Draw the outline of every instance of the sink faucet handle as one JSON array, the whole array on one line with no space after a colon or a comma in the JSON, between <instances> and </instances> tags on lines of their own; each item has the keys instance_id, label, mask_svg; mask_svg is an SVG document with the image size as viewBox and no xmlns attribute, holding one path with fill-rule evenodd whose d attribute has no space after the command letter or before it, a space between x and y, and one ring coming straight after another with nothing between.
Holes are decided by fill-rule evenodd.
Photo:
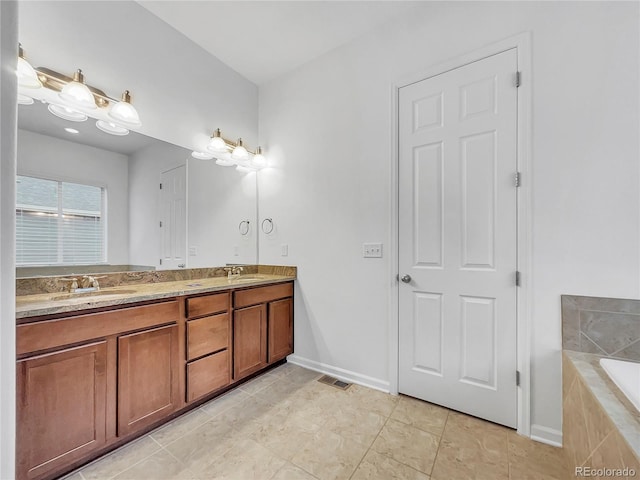
<instances>
[{"instance_id":1,"label":"sink faucet handle","mask_svg":"<svg viewBox=\"0 0 640 480\"><path fill-rule=\"evenodd\" d=\"M75 292L78 287L78 279L74 277L72 278L61 278L58 280L65 282L69 284L68 290L70 294L71 293Z\"/></svg>"}]
</instances>

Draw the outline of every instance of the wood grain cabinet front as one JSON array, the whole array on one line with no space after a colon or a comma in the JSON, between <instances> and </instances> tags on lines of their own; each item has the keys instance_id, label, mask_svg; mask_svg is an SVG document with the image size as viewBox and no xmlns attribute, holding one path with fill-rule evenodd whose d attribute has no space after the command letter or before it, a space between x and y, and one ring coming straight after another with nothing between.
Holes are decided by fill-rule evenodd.
<instances>
[{"instance_id":1,"label":"wood grain cabinet front","mask_svg":"<svg viewBox=\"0 0 640 480\"><path fill-rule=\"evenodd\" d=\"M230 340L230 334L229 315L226 313L187 321L187 360L192 360L205 355L228 348Z\"/></svg>"},{"instance_id":2,"label":"wood grain cabinet front","mask_svg":"<svg viewBox=\"0 0 640 480\"><path fill-rule=\"evenodd\" d=\"M234 354L234 380L238 380L258 371L267 365L267 311L265 303L251 307L235 310L233 316L233 330L234 340L233 344Z\"/></svg>"},{"instance_id":3,"label":"wood grain cabinet front","mask_svg":"<svg viewBox=\"0 0 640 480\"><path fill-rule=\"evenodd\" d=\"M292 298L282 299L268 303L268 362L272 363L282 359L293 352L293 302Z\"/></svg>"},{"instance_id":4,"label":"wood grain cabinet front","mask_svg":"<svg viewBox=\"0 0 640 480\"><path fill-rule=\"evenodd\" d=\"M17 417L17 478L22 479L38 479L45 478L106 445L107 341L101 341L17 361L17 398L18 402Z\"/></svg>"},{"instance_id":5,"label":"wood grain cabinet front","mask_svg":"<svg viewBox=\"0 0 640 480\"><path fill-rule=\"evenodd\" d=\"M179 338L177 324L118 337L118 436L124 436L154 423L178 409L180 405L180 392L178 374L180 364L178 344Z\"/></svg>"}]
</instances>

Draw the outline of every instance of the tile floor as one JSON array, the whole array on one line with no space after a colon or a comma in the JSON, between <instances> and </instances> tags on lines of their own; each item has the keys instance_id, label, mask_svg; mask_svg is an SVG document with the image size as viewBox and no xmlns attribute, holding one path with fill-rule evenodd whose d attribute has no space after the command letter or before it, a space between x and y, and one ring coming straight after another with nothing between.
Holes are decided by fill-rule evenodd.
<instances>
[{"instance_id":1,"label":"tile floor","mask_svg":"<svg viewBox=\"0 0 640 480\"><path fill-rule=\"evenodd\" d=\"M467 479L508 480L562 480L573 477L566 470L561 450L520 437L513 431L487 422L404 396L393 396L355 385L344 391L317 382L318 373L290 364L285 364L206 404L66 477L70 480L162 480L231 479L235 480L344 479L463 480Z\"/></svg>"}]
</instances>

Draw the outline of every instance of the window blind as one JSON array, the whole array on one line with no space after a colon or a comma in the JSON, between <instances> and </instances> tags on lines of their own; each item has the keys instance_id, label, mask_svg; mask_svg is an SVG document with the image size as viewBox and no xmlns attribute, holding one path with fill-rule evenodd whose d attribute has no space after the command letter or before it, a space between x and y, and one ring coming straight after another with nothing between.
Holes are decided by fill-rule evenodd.
<instances>
[{"instance_id":1,"label":"window blind","mask_svg":"<svg viewBox=\"0 0 640 480\"><path fill-rule=\"evenodd\" d=\"M16 228L16 261L18 265L86 264L101 263L105 261L105 189L100 187L22 176L17 177Z\"/></svg>"}]
</instances>

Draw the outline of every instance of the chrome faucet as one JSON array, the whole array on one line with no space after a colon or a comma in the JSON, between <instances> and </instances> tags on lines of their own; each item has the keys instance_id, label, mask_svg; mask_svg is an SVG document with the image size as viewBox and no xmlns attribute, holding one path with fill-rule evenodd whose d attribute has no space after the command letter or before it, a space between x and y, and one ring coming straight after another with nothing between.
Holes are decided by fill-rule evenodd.
<instances>
[{"instance_id":1,"label":"chrome faucet","mask_svg":"<svg viewBox=\"0 0 640 480\"><path fill-rule=\"evenodd\" d=\"M96 277L84 275L80 280L80 284L81 288L91 288L95 290L99 290L100 288L99 283Z\"/></svg>"},{"instance_id":2,"label":"chrome faucet","mask_svg":"<svg viewBox=\"0 0 640 480\"><path fill-rule=\"evenodd\" d=\"M228 279L239 277L241 272L243 271L243 267L241 266L231 266L229 267L225 267L224 270L228 272L227 273Z\"/></svg>"}]
</instances>

